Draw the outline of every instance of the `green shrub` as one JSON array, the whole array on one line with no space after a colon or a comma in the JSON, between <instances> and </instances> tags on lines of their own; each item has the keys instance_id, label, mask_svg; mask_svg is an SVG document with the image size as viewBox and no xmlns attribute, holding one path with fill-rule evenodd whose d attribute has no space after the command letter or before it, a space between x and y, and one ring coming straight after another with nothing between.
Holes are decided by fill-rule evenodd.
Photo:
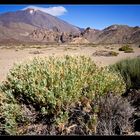
<instances>
[{"instance_id":1,"label":"green shrub","mask_svg":"<svg viewBox=\"0 0 140 140\"><path fill-rule=\"evenodd\" d=\"M110 51L109 54L111 56L118 56L119 53L118 53L114 51Z\"/></svg>"},{"instance_id":2,"label":"green shrub","mask_svg":"<svg viewBox=\"0 0 140 140\"><path fill-rule=\"evenodd\" d=\"M124 46L120 48L119 47L119 51L125 51L126 53L130 51L133 51L133 47L132 49L129 45L126 45Z\"/></svg>"},{"instance_id":3,"label":"green shrub","mask_svg":"<svg viewBox=\"0 0 140 140\"><path fill-rule=\"evenodd\" d=\"M125 84L121 76L116 72L115 73L110 71L106 68L99 68L95 65L91 59L83 56L76 57L66 56L63 58L57 58L53 57L47 58L36 58L27 63L24 63L20 65L15 65L14 69L11 69L6 81L2 86L2 88L5 93L10 95L14 95L14 98L20 103L24 102L25 104L29 104L34 106L36 110L40 112L43 115L49 115L54 114L56 123L63 123L67 122L68 118L68 112L69 108L74 107L76 103L81 101L85 97L90 100L94 99L97 95L101 96L109 92L122 93L125 91Z\"/></svg>"},{"instance_id":4,"label":"green shrub","mask_svg":"<svg viewBox=\"0 0 140 140\"><path fill-rule=\"evenodd\" d=\"M100 50L101 51L97 51L93 53L93 56L107 56L108 57L112 56L116 56L120 53L118 53L114 51L112 51Z\"/></svg>"},{"instance_id":5,"label":"green shrub","mask_svg":"<svg viewBox=\"0 0 140 140\"><path fill-rule=\"evenodd\" d=\"M132 88L140 88L140 58L132 58L134 59L129 59L123 60L111 66L111 68L115 69L116 71L120 72L125 81L127 85L127 89Z\"/></svg>"},{"instance_id":6,"label":"green shrub","mask_svg":"<svg viewBox=\"0 0 140 140\"><path fill-rule=\"evenodd\" d=\"M132 50L128 50L124 51L124 53L134 53L134 51Z\"/></svg>"},{"instance_id":7,"label":"green shrub","mask_svg":"<svg viewBox=\"0 0 140 140\"><path fill-rule=\"evenodd\" d=\"M1 119L0 124L0 134L5 135L13 135L17 134L18 126L18 125L17 121L21 119L19 118L22 118L22 113L20 105L18 105L18 104L11 101L10 98L6 97L5 93L1 92L0 93L0 121Z\"/></svg>"},{"instance_id":8,"label":"green shrub","mask_svg":"<svg viewBox=\"0 0 140 140\"><path fill-rule=\"evenodd\" d=\"M34 48L38 49L42 49L42 47L41 46L37 46Z\"/></svg>"}]
</instances>

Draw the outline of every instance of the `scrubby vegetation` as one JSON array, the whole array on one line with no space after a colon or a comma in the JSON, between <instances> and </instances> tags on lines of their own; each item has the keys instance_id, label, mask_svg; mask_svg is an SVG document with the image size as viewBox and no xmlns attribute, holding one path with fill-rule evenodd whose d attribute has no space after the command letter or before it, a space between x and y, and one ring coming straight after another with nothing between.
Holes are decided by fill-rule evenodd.
<instances>
[{"instance_id":1,"label":"scrubby vegetation","mask_svg":"<svg viewBox=\"0 0 140 140\"><path fill-rule=\"evenodd\" d=\"M127 85L127 89L136 89L140 88L140 59L138 56L137 58L131 59L129 59L123 60L111 66L111 68L115 69L116 71L120 72L125 81L125 82Z\"/></svg>"},{"instance_id":2,"label":"scrubby vegetation","mask_svg":"<svg viewBox=\"0 0 140 140\"><path fill-rule=\"evenodd\" d=\"M134 51L132 50L128 50L124 51L124 53L134 53Z\"/></svg>"},{"instance_id":3,"label":"scrubby vegetation","mask_svg":"<svg viewBox=\"0 0 140 140\"><path fill-rule=\"evenodd\" d=\"M118 53L114 51L111 51L109 52L110 56L118 56L119 53Z\"/></svg>"},{"instance_id":4,"label":"scrubby vegetation","mask_svg":"<svg viewBox=\"0 0 140 140\"><path fill-rule=\"evenodd\" d=\"M130 45L124 45L126 46L121 46L123 47L119 48L119 51L124 51L124 53L133 53L134 52L132 47L128 46Z\"/></svg>"},{"instance_id":5,"label":"scrubby vegetation","mask_svg":"<svg viewBox=\"0 0 140 140\"><path fill-rule=\"evenodd\" d=\"M119 53L118 53L114 51L112 51L100 50L101 51L97 51L93 53L93 56L108 56L106 57L114 56L118 56Z\"/></svg>"},{"instance_id":6,"label":"scrubby vegetation","mask_svg":"<svg viewBox=\"0 0 140 140\"><path fill-rule=\"evenodd\" d=\"M117 134L121 135L126 134L130 134L133 130L133 124L132 126L133 120L129 119L132 118L132 114L134 113L134 109L127 100L123 98L120 96L111 94L107 94L99 99L98 104L99 111L98 114L98 121L97 130L97 134L102 135L117 135Z\"/></svg>"},{"instance_id":7,"label":"scrubby vegetation","mask_svg":"<svg viewBox=\"0 0 140 140\"><path fill-rule=\"evenodd\" d=\"M10 71L5 82L2 83L0 87L0 135L97 135L129 135L135 131L139 131L140 117L139 113L140 109L139 101L140 97L140 58L128 59L119 62L109 67L100 68L89 58L82 56L73 57L71 56L66 56L63 57L36 58L27 62L15 65Z\"/></svg>"},{"instance_id":8,"label":"scrubby vegetation","mask_svg":"<svg viewBox=\"0 0 140 140\"><path fill-rule=\"evenodd\" d=\"M98 121L98 104L95 105L95 102L101 97L105 97L108 93L112 92L118 96L125 92L125 84L123 79L119 73L110 71L108 68L98 68L91 59L83 56L79 57L74 57L66 56L63 58L56 58L52 57L48 58L36 58L27 63L16 65L11 69L6 81L1 85L2 95L6 96L6 100L2 100L1 113L1 119L3 119L0 124L2 129L0 130L2 134L16 135L27 134L32 134L67 135L73 134L80 135L89 135L96 134L96 129Z\"/></svg>"},{"instance_id":9,"label":"scrubby vegetation","mask_svg":"<svg viewBox=\"0 0 140 140\"><path fill-rule=\"evenodd\" d=\"M42 54L44 52L38 51L30 51L29 54Z\"/></svg>"},{"instance_id":10,"label":"scrubby vegetation","mask_svg":"<svg viewBox=\"0 0 140 140\"><path fill-rule=\"evenodd\" d=\"M17 126L17 121L21 119L19 118L22 118L22 114L20 105L15 102L11 100L10 95L8 98L8 95L7 97L5 93L1 92L0 93L0 134L3 135L7 135L9 134L14 135L17 130L18 124Z\"/></svg>"},{"instance_id":11,"label":"scrubby vegetation","mask_svg":"<svg viewBox=\"0 0 140 140\"><path fill-rule=\"evenodd\" d=\"M136 58L130 59L126 59L119 62L111 66L111 68L120 73L125 81L127 89L125 93L122 96L128 100L131 105L135 110L132 117L134 121L132 126L134 127L133 130L134 134L133 132L132 135L139 135L140 129L139 130L140 126L140 102L139 104L140 98L140 58L138 57Z\"/></svg>"}]
</instances>

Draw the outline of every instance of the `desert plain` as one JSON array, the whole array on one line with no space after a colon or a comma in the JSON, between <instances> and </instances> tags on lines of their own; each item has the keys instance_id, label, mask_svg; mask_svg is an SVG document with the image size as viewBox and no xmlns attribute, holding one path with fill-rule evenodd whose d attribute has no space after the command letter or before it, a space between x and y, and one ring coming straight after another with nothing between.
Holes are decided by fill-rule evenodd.
<instances>
[{"instance_id":1,"label":"desert plain","mask_svg":"<svg viewBox=\"0 0 140 140\"><path fill-rule=\"evenodd\" d=\"M101 67L107 66L115 63L123 59L130 58L139 57L140 55L140 49L137 45L133 44L131 44L132 47L134 51L133 53L124 53L123 51L119 51L119 48L123 45L121 44L97 45L92 46L90 45L78 45L80 44L74 45L68 44L64 44L62 45L28 45L24 46L20 45L14 46L0 46L0 82L6 80L6 77L8 73L15 63L16 64L21 63L25 61L27 61L34 58L35 57L50 57L48 56L60 57L66 55L76 56L79 55L83 55L91 58L96 64L97 65ZM111 56L104 55L104 52L110 52L112 51L118 53L118 55L116 56Z\"/></svg>"}]
</instances>

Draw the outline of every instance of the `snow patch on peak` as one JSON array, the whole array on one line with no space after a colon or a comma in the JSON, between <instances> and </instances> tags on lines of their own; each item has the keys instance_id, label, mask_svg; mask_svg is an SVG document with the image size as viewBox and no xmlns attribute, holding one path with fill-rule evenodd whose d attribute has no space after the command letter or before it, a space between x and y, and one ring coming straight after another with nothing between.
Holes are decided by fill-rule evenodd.
<instances>
[{"instance_id":1,"label":"snow patch on peak","mask_svg":"<svg viewBox=\"0 0 140 140\"><path fill-rule=\"evenodd\" d=\"M36 13L37 9L31 8L26 8L28 9L24 9L31 14L34 14L35 11Z\"/></svg>"},{"instance_id":2,"label":"snow patch on peak","mask_svg":"<svg viewBox=\"0 0 140 140\"><path fill-rule=\"evenodd\" d=\"M31 14L35 13L34 12L34 9L32 9L28 12Z\"/></svg>"}]
</instances>

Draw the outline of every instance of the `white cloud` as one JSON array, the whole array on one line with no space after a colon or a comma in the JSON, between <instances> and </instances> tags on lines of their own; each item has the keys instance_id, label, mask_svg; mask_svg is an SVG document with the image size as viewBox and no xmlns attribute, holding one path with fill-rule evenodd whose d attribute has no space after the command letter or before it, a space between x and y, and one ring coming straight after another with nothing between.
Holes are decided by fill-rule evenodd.
<instances>
[{"instance_id":1,"label":"white cloud","mask_svg":"<svg viewBox=\"0 0 140 140\"><path fill-rule=\"evenodd\" d=\"M25 8L21 10L25 10L29 8L32 8L36 10L40 10L41 11L49 14L55 16L59 16L63 15L67 12L66 8L65 8L62 6L52 7L46 8L34 6L28 6Z\"/></svg>"}]
</instances>

